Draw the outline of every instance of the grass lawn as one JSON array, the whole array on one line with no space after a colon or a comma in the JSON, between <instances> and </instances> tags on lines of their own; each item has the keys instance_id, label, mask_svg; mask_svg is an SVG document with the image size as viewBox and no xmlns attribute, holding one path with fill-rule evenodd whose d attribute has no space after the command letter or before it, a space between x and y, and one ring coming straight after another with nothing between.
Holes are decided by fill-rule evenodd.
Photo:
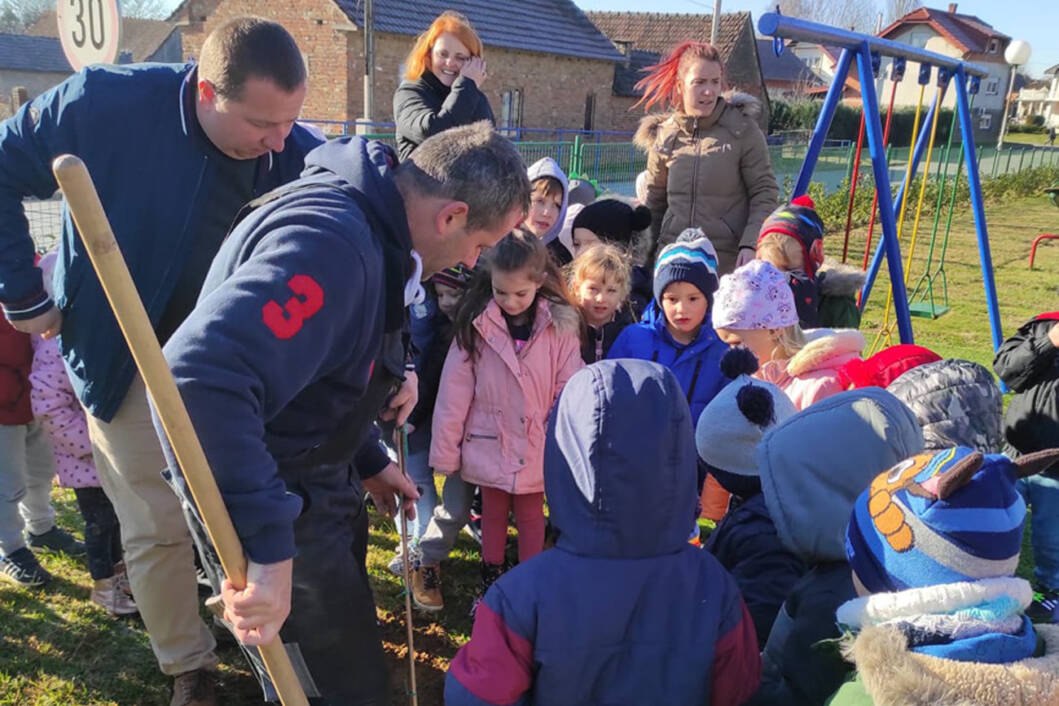
<instances>
[{"instance_id":1,"label":"grass lawn","mask_svg":"<svg viewBox=\"0 0 1059 706\"><path fill-rule=\"evenodd\" d=\"M0 583L0 706L24 705L81 706L110 704L147 706L168 704L169 681L157 671L145 632L137 620L114 620L88 602L90 580L83 563L64 557L45 557L44 564L57 578L48 592L25 592ZM1030 242L1039 231L1059 232L1059 210L1041 196L986 208L1004 331L1008 334L1037 312L1059 309L1059 242L1040 247L1034 272L1026 269ZM936 320L912 319L917 341L948 357L962 357L990 366L992 348L973 224L969 211L956 214L946 262L951 310ZM440 705L444 670L458 646L468 639L472 625L467 613L475 594L478 572L478 553L472 541L462 536L452 557L443 570L446 610L435 616L416 615L416 637L420 703ZM395 703L404 703L407 665L404 641L402 586L385 568L398 539L391 520L374 520L367 566L375 589L386 650L392 659ZM229 645L221 647L223 704L235 706L259 703L259 692L237 649ZM885 266L865 314L863 329L870 343L884 320L887 280ZM80 530L81 525L71 491L56 489L54 496L62 525ZM932 219L924 219L912 267L913 283L923 273ZM863 252L864 230L852 234L850 253ZM827 241L830 254L841 253L841 235L830 234ZM1019 572L1026 577L1032 564L1027 546ZM906 242L911 230L912 213L906 222Z\"/></svg>"},{"instance_id":2,"label":"grass lawn","mask_svg":"<svg viewBox=\"0 0 1059 706\"><path fill-rule=\"evenodd\" d=\"M1042 134L1028 133L1007 133L1004 138L1006 142L1036 145L1047 145L1048 141L1048 136L1046 133Z\"/></svg>"}]
</instances>

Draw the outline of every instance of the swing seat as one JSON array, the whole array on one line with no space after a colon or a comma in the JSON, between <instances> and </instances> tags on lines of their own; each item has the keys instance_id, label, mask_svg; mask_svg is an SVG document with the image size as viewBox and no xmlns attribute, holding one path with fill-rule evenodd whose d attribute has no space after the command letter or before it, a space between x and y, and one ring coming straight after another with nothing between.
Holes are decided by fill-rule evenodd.
<instances>
[{"instance_id":1,"label":"swing seat","mask_svg":"<svg viewBox=\"0 0 1059 706\"><path fill-rule=\"evenodd\" d=\"M936 319L951 310L949 306L933 304L931 301L918 301L916 302L909 302L908 308L911 316L932 319Z\"/></svg>"},{"instance_id":2,"label":"swing seat","mask_svg":"<svg viewBox=\"0 0 1059 706\"><path fill-rule=\"evenodd\" d=\"M1034 265L1034 261L1038 246L1043 240L1054 240L1059 239L1059 234L1043 233L1035 238L1031 246L1029 258L1029 269L1032 270Z\"/></svg>"}]
</instances>

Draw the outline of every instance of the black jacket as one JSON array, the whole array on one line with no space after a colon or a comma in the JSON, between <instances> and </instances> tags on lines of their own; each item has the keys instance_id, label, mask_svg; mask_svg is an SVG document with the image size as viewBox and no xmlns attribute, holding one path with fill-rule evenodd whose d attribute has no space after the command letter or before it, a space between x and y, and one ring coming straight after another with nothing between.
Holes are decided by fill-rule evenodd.
<instances>
[{"instance_id":1,"label":"black jacket","mask_svg":"<svg viewBox=\"0 0 1059 706\"><path fill-rule=\"evenodd\" d=\"M450 128L469 124L482 120L495 121L489 102L472 79L458 76L451 87L447 87L428 69L415 81L403 80L393 97L393 113L395 117L397 150L401 161L405 160L417 146L429 137Z\"/></svg>"},{"instance_id":2,"label":"black jacket","mask_svg":"<svg viewBox=\"0 0 1059 706\"><path fill-rule=\"evenodd\" d=\"M614 342L624 328L634 323L633 316L627 306L616 313L615 318L610 322L597 329L589 325L585 326L586 336L582 343L581 352L585 364L592 364L606 358L609 351ZM596 354L601 352L601 356Z\"/></svg>"},{"instance_id":3,"label":"black jacket","mask_svg":"<svg viewBox=\"0 0 1059 706\"><path fill-rule=\"evenodd\" d=\"M1015 392L1004 418L1004 434L1009 453L1022 454L1059 446L1059 351L1049 339L1048 332L1059 320L1059 313L1042 315L1022 326L1017 333L1002 344L994 360L994 368L999 377ZM1059 468L1053 466L1046 474L1052 477L1059 477Z\"/></svg>"}]
</instances>

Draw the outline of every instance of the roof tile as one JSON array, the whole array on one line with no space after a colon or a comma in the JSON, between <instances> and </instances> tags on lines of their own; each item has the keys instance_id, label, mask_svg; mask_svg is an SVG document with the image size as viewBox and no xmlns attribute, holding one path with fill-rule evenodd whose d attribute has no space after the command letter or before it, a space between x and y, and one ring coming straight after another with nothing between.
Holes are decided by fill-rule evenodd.
<instances>
[{"instance_id":1,"label":"roof tile","mask_svg":"<svg viewBox=\"0 0 1059 706\"><path fill-rule=\"evenodd\" d=\"M74 73L64 54L58 39L32 36L0 33L0 69L64 73Z\"/></svg>"},{"instance_id":2,"label":"roof tile","mask_svg":"<svg viewBox=\"0 0 1059 706\"><path fill-rule=\"evenodd\" d=\"M605 35L615 42L631 42L634 49L661 54L668 53L675 45L686 40L707 41L711 33L712 15L708 14L613 12L588 12L587 16ZM730 58L738 40L749 22L749 12L722 14L718 34L717 48L726 62Z\"/></svg>"}]
</instances>

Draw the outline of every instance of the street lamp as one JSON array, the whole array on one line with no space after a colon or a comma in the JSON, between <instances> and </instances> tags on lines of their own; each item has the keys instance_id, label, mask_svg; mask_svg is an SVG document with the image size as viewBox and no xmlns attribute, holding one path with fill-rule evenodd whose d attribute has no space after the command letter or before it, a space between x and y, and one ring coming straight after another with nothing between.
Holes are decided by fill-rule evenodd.
<instances>
[{"instance_id":1,"label":"street lamp","mask_svg":"<svg viewBox=\"0 0 1059 706\"><path fill-rule=\"evenodd\" d=\"M997 146L998 151L1002 149L1010 108L1010 100L1018 67L1026 64L1030 57L1032 49L1029 43L1023 40L1013 40L1006 48L1004 54L1005 59L1012 67L1010 74L1009 89L1005 97L1003 114Z\"/></svg>"}]
</instances>

